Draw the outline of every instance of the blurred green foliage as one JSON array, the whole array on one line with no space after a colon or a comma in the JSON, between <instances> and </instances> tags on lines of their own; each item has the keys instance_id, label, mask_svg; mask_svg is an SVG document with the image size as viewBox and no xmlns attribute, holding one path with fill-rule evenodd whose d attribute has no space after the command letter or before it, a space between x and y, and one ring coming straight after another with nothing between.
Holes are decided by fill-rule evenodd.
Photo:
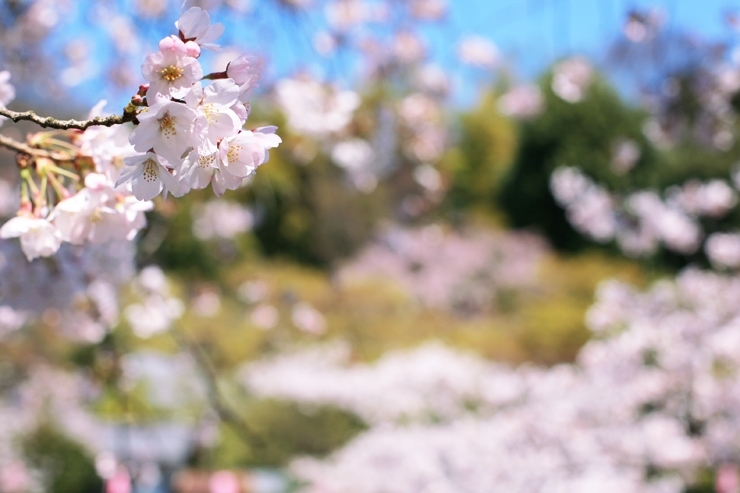
<instances>
[{"instance_id":1,"label":"blurred green foliage","mask_svg":"<svg viewBox=\"0 0 740 493\"><path fill-rule=\"evenodd\" d=\"M99 493L102 489L102 480L98 477L92 460L83 446L71 440L50 425L45 424L23 439L22 448L26 459L30 465L41 472L44 489L46 493Z\"/></svg>"},{"instance_id":2,"label":"blurred green foliage","mask_svg":"<svg viewBox=\"0 0 740 493\"><path fill-rule=\"evenodd\" d=\"M591 243L572 228L566 219L563 211L555 202L549 190L550 175L559 166L577 166L597 182L619 192L658 183L659 156L641 132L645 114L624 104L615 91L599 78L591 84L584 99L576 103L565 102L550 89L552 74L547 74L540 83L544 101L544 112L538 117L522 123L520 128L518 150L513 164L504 180L498 202L515 228L534 228L546 236L556 248L575 252ZM641 152L638 162L628 174L618 175L611 169L611 161L615 145L624 138L636 142Z\"/></svg>"},{"instance_id":3,"label":"blurred green foliage","mask_svg":"<svg viewBox=\"0 0 740 493\"><path fill-rule=\"evenodd\" d=\"M204 453L197 465L208 468L239 467L277 467L286 465L290 459L302 455L323 456L343 445L366 427L360 419L350 413L325 406L307 406L294 403L270 399L251 401L242 415L243 419L255 433L256 438L245 440L226 423L221 426L220 440L214 448Z\"/></svg>"}]
</instances>

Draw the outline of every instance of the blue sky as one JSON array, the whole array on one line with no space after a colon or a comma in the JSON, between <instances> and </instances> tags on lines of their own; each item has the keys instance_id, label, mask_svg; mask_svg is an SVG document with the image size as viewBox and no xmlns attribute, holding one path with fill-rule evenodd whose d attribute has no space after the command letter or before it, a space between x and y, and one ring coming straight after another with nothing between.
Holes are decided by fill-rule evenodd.
<instances>
[{"instance_id":1,"label":"blue sky","mask_svg":"<svg viewBox=\"0 0 740 493\"><path fill-rule=\"evenodd\" d=\"M632 9L658 8L664 12L668 29L694 32L698 38L736 43L738 36L723 20L723 13L738 11L739 3L725 0L449 0L449 16L443 24L423 26L422 30L428 42L432 56L438 63L452 71L459 39L467 35L483 36L494 42L507 60L514 75L520 80L533 79L554 61L570 54L583 54L600 64L607 46L618 38L626 13ZM355 61L346 57L328 60L316 56L311 45L311 33L325 24L319 12L294 18L278 15L274 9L264 8L265 0L252 0L260 15L242 20L234 18L229 19L224 42L236 42L247 50L261 53L268 58L268 76L273 78L289 74L299 67L343 79L345 85L351 86L353 82L348 76ZM475 99L476 87L486 80L486 75L472 70L452 73L457 89L455 100L458 104L468 105ZM145 31L152 33L151 50L156 50L156 39L175 32L172 23L178 16L174 9L170 18L164 21L145 26ZM96 94L100 86L93 83L82 84L74 93L82 99L94 102L101 97ZM70 25L81 26L88 10L84 7L95 0L83 0L69 15L78 18ZM100 39L100 34L85 31L84 36L92 40ZM65 38L79 34L73 30L59 33ZM124 0L114 0L124 10L130 3ZM115 106L124 102L122 97L110 98Z\"/></svg>"}]
</instances>

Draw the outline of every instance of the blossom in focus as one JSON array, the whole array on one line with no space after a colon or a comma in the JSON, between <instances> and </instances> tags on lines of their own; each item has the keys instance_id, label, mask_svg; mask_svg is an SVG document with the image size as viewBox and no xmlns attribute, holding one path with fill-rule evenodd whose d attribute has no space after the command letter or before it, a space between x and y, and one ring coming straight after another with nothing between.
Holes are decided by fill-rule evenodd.
<instances>
[{"instance_id":1,"label":"blossom in focus","mask_svg":"<svg viewBox=\"0 0 740 493\"><path fill-rule=\"evenodd\" d=\"M281 138L275 134L276 126L258 128L253 131L245 130L232 137L223 139L219 147L219 157L228 172L239 177L245 177L253 174L257 167L268 161L269 157L269 149L276 147L282 142Z\"/></svg>"},{"instance_id":2,"label":"blossom in focus","mask_svg":"<svg viewBox=\"0 0 740 493\"><path fill-rule=\"evenodd\" d=\"M24 215L14 217L5 223L0 230L0 237L5 239L9 238L20 237L21 248L29 261L39 257L46 257L54 255L61 245L62 241L61 235L57 227L47 219L33 217Z\"/></svg>"},{"instance_id":3,"label":"blossom in focus","mask_svg":"<svg viewBox=\"0 0 740 493\"><path fill-rule=\"evenodd\" d=\"M226 72L228 77L234 80L236 84L240 86L240 91L239 100L246 103L251 96L253 90L257 87L257 83L261 75L262 68L260 59L257 56L242 54L228 64Z\"/></svg>"},{"instance_id":4,"label":"blossom in focus","mask_svg":"<svg viewBox=\"0 0 740 493\"><path fill-rule=\"evenodd\" d=\"M193 139L194 125L198 114L187 105L170 101L163 101L148 108L149 110L138 115L139 124L130 135L130 142L138 152L147 152L152 148L156 154L163 156L169 163L175 166L179 165L185 152L196 143Z\"/></svg>"},{"instance_id":5,"label":"blossom in focus","mask_svg":"<svg viewBox=\"0 0 740 493\"><path fill-rule=\"evenodd\" d=\"M117 187L126 182L130 181L134 195L138 200L150 200L157 196L164 189L177 196L180 195L180 187L178 182L172 175L169 168L162 163L159 156L151 151L144 154L130 157L123 159L126 166L123 170L116 184Z\"/></svg>"},{"instance_id":6,"label":"blossom in focus","mask_svg":"<svg viewBox=\"0 0 740 493\"><path fill-rule=\"evenodd\" d=\"M224 79L215 81L204 90L199 82L195 84L185 98L186 102L197 113L197 118L194 128L194 134L200 136L200 145L196 146L200 152L210 154L216 151L218 142L222 139L237 134L244 123L231 108L236 104L239 96L239 88L232 79Z\"/></svg>"},{"instance_id":7,"label":"blossom in focus","mask_svg":"<svg viewBox=\"0 0 740 493\"><path fill-rule=\"evenodd\" d=\"M250 131L243 131L233 136L222 139L217 152L201 155L194 149L186 158L182 166L181 194L190 188L199 189L206 188L210 183L216 196L221 196L227 190L234 190L240 187L244 179L254 173L257 167L266 162L269 158L268 149L275 147L282 141L275 133L276 127L263 127Z\"/></svg>"},{"instance_id":8,"label":"blossom in focus","mask_svg":"<svg viewBox=\"0 0 740 493\"><path fill-rule=\"evenodd\" d=\"M224 33L224 27L222 23L210 24L210 15L204 10L198 7L192 7L184 12L175 24L178 29L181 36L185 41L193 41L203 48L215 51L220 50L219 46L212 42L217 39Z\"/></svg>"},{"instance_id":9,"label":"blossom in focus","mask_svg":"<svg viewBox=\"0 0 740 493\"><path fill-rule=\"evenodd\" d=\"M198 60L193 57L197 55L191 47L175 36L170 36L162 40L159 45L159 51L148 56L142 66L142 75L151 84L146 96L151 101L160 98L170 99L169 97L182 98L193 84L203 77L202 69Z\"/></svg>"}]
</instances>

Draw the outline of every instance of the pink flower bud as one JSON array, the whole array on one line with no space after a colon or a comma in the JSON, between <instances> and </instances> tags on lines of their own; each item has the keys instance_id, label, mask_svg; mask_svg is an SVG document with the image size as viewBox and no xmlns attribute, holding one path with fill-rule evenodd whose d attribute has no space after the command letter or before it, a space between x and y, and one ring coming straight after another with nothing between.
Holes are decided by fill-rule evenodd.
<instances>
[{"instance_id":1,"label":"pink flower bud","mask_svg":"<svg viewBox=\"0 0 740 493\"><path fill-rule=\"evenodd\" d=\"M201 49L199 45L195 42L193 41L187 41L185 44L186 52L188 57L189 56L195 58L199 57L201 53Z\"/></svg>"}]
</instances>

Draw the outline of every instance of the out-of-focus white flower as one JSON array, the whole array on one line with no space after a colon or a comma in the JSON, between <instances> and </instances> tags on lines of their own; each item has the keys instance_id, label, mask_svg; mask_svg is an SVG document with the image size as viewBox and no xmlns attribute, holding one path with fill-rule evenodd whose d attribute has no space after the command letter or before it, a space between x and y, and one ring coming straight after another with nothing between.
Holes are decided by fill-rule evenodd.
<instances>
[{"instance_id":1,"label":"out-of-focus white flower","mask_svg":"<svg viewBox=\"0 0 740 493\"><path fill-rule=\"evenodd\" d=\"M337 143L331 151L332 160L339 166L349 171L361 171L369 168L375 158L375 154L369 143L363 139L358 138L354 138Z\"/></svg>"},{"instance_id":2,"label":"out-of-focus white flower","mask_svg":"<svg viewBox=\"0 0 740 493\"><path fill-rule=\"evenodd\" d=\"M241 483L236 474L228 470L223 470L215 472L211 475L208 481L208 488L210 493L239 493L241 490Z\"/></svg>"},{"instance_id":3,"label":"out-of-focus white flower","mask_svg":"<svg viewBox=\"0 0 740 493\"><path fill-rule=\"evenodd\" d=\"M325 15L328 22L335 30L344 31L352 27L362 23L369 19L370 15L369 5L363 0L334 0L325 6Z\"/></svg>"},{"instance_id":4,"label":"out-of-focus white flower","mask_svg":"<svg viewBox=\"0 0 740 493\"><path fill-rule=\"evenodd\" d=\"M324 316L310 304L306 302L300 302L295 305L292 310L292 320L295 326L302 331L314 335L322 335L326 330L326 321Z\"/></svg>"},{"instance_id":5,"label":"out-of-focus white flower","mask_svg":"<svg viewBox=\"0 0 740 493\"><path fill-rule=\"evenodd\" d=\"M7 333L15 331L24 325L29 319L29 315L21 311L13 309L12 306L0 305L0 338Z\"/></svg>"},{"instance_id":6,"label":"out-of-focus white flower","mask_svg":"<svg viewBox=\"0 0 740 493\"><path fill-rule=\"evenodd\" d=\"M579 57L574 57L558 63L555 67L551 86L554 93L565 101L572 103L576 103L582 100L591 81L593 73L591 66L586 59Z\"/></svg>"},{"instance_id":7,"label":"out-of-focus white flower","mask_svg":"<svg viewBox=\"0 0 740 493\"><path fill-rule=\"evenodd\" d=\"M19 461L11 461L0 464L0 491L7 493L23 493L30 490L33 483L31 474L25 465Z\"/></svg>"},{"instance_id":8,"label":"out-of-focus white flower","mask_svg":"<svg viewBox=\"0 0 740 493\"><path fill-rule=\"evenodd\" d=\"M641 149L635 141L628 139L620 139L614 147L610 165L613 171L618 174L624 174L630 171L635 166L641 155Z\"/></svg>"},{"instance_id":9,"label":"out-of-focus white flower","mask_svg":"<svg viewBox=\"0 0 740 493\"><path fill-rule=\"evenodd\" d=\"M180 299L170 296L166 278L161 270L155 266L149 266L141 271L134 281L133 286L135 290L143 298L141 302L132 304L125 308L124 315L135 334L142 338L148 338L169 329L173 321L181 317L184 312L184 305Z\"/></svg>"},{"instance_id":10,"label":"out-of-focus white flower","mask_svg":"<svg viewBox=\"0 0 740 493\"><path fill-rule=\"evenodd\" d=\"M715 266L719 267L736 268L740 267L740 235L735 233L716 233L709 236L706 241L704 247L706 253L710 260Z\"/></svg>"},{"instance_id":11,"label":"out-of-focus white flower","mask_svg":"<svg viewBox=\"0 0 740 493\"><path fill-rule=\"evenodd\" d=\"M441 19L447 12L447 0L409 0L411 15L418 19L423 20L432 21Z\"/></svg>"},{"instance_id":12,"label":"out-of-focus white flower","mask_svg":"<svg viewBox=\"0 0 740 493\"><path fill-rule=\"evenodd\" d=\"M325 31L319 31L314 35L313 42L313 46L318 53L323 56L326 57L333 55L336 51L338 44L336 37L330 33Z\"/></svg>"},{"instance_id":13,"label":"out-of-focus white flower","mask_svg":"<svg viewBox=\"0 0 740 493\"><path fill-rule=\"evenodd\" d=\"M377 240L358 253L356 257L338 271L337 280L342 285L362 283L369 279L385 278L406 290L409 294L428 306L449 310L465 315L483 312L490 309L498 289L525 289L533 284L540 260L547 250L539 237L527 234L496 234L480 231L452 232L439 225L431 225L424 228L407 230L399 227L388 227Z\"/></svg>"},{"instance_id":14,"label":"out-of-focus white flower","mask_svg":"<svg viewBox=\"0 0 740 493\"><path fill-rule=\"evenodd\" d=\"M250 209L237 203L220 200L212 200L196 208L194 212L193 231L196 237L205 240L220 238L230 239L250 230L254 224L254 215Z\"/></svg>"},{"instance_id":15,"label":"out-of-focus white flower","mask_svg":"<svg viewBox=\"0 0 740 493\"><path fill-rule=\"evenodd\" d=\"M15 97L15 90L13 86L8 82L11 76L10 71L4 70L6 71L0 71L0 106L5 106L12 101Z\"/></svg>"},{"instance_id":16,"label":"out-of-focus white flower","mask_svg":"<svg viewBox=\"0 0 740 493\"><path fill-rule=\"evenodd\" d=\"M657 9L652 9L646 12L632 11L628 14L623 30L625 35L630 41L637 43L645 42L655 37L659 30L664 20L664 13Z\"/></svg>"},{"instance_id":17,"label":"out-of-focus white flower","mask_svg":"<svg viewBox=\"0 0 740 493\"><path fill-rule=\"evenodd\" d=\"M632 212L660 238L667 247L677 252L687 254L695 252L699 247L703 234L701 227L692 219L677 208L666 205L656 193L643 191L631 194L626 200L626 206Z\"/></svg>"},{"instance_id":18,"label":"out-of-focus white flower","mask_svg":"<svg viewBox=\"0 0 740 493\"><path fill-rule=\"evenodd\" d=\"M541 92L537 86L533 85L525 85L521 86L517 86L510 90L499 98L497 102L498 108L502 114L516 118L520 118L524 119L538 116L543 110L544 101Z\"/></svg>"},{"instance_id":19,"label":"out-of-focus white flower","mask_svg":"<svg viewBox=\"0 0 740 493\"><path fill-rule=\"evenodd\" d=\"M278 104L286 115L290 126L297 131L311 136L322 137L341 131L349 124L360 103L359 95L352 91L340 91L329 86L323 85L316 80L305 79L283 79L276 84L275 93Z\"/></svg>"},{"instance_id":20,"label":"out-of-focus white flower","mask_svg":"<svg viewBox=\"0 0 740 493\"><path fill-rule=\"evenodd\" d=\"M495 45L488 39L478 36L467 36L460 41L458 48L458 56L461 62L470 65L481 68L490 69L495 67L499 60L499 52Z\"/></svg>"},{"instance_id":21,"label":"out-of-focus white flower","mask_svg":"<svg viewBox=\"0 0 740 493\"><path fill-rule=\"evenodd\" d=\"M735 493L740 490L740 475L737 464L727 463L721 466L717 472L717 475L715 483L716 493Z\"/></svg>"},{"instance_id":22,"label":"out-of-focus white flower","mask_svg":"<svg viewBox=\"0 0 740 493\"><path fill-rule=\"evenodd\" d=\"M204 317L212 317L216 315L220 309L221 305L221 299L218 291L214 289L205 289L192 300L191 305L193 311L197 314Z\"/></svg>"},{"instance_id":23,"label":"out-of-focus white flower","mask_svg":"<svg viewBox=\"0 0 740 493\"><path fill-rule=\"evenodd\" d=\"M248 281L244 283L239 287L238 294L239 298L246 303L257 303L265 299L268 293L269 289L266 283L258 280L253 281Z\"/></svg>"},{"instance_id":24,"label":"out-of-focus white flower","mask_svg":"<svg viewBox=\"0 0 740 493\"><path fill-rule=\"evenodd\" d=\"M723 217L738 203L737 195L734 191L725 181L715 179L703 184L697 180L690 180L680 187L676 186L669 188L666 192L669 204L677 206L687 213L696 216Z\"/></svg>"},{"instance_id":25,"label":"out-of-focus white flower","mask_svg":"<svg viewBox=\"0 0 740 493\"><path fill-rule=\"evenodd\" d=\"M437 64L430 63L422 66L415 70L413 76L413 82L415 87L419 90L427 94L433 95L437 97L445 97L450 91L451 83L449 73Z\"/></svg>"},{"instance_id":26,"label":"out-of-focus white flower","mask_svg":"<svg viewBox=\"0 0 740 493\"><path fill-rule=\"evenodd\" d=\"M106 480L112 477L115 473L118 467L118 462L114 454L108 450L97 454L95 458L95 468L97 473L101 478Z\"/></svg>"},{"instance_id":27,"label":"out-of-focus white flower","mask_svg":"<svg viewBox=\"0 0 740 493\"><path fill-rule=\"evenodd\" d=\"M61 235L56 226L47 219L37 218L29 216L16 216L5 223L0 230L0 238L9 238L20 237L21 248L29 261L39 257L46 257L54 255L61 245L62 241Z\"/></svg>"},{"instance_id":28,"label":"out-of-focus white flower","mask_svg":"<svg viewBox=\"0 0 740 493\"><path fill-rule=\"evenodd\" d=\"M396 34L393 44L393 52L395 56L401 63L410 64L420 61L424 57L426 50L422 41L416 34L409 31L401 31Z\"/></svg>"},{"instance_id":29,"label":"out-of-focus white flower","mask_svg":"<svg viewBox=\"0 0 740 493\"><path fill-rule=\"evenodd\" d=\"M48 218L58 227L63 240L75 244L81 244L87 241L94 243L105 243L113 239L125 240L130 234L128 218L123 210L117 206L119 199L105 174L90 173L85 178L85 187L73 196L59 202Z\"/></svg>"},{"instance_id":30,"label":"out-of-focus white flower","mask_svg":"<svg viewBox=\"0 0 740 493\"><path fill-rule=\"evenodd\" d=\"M578 230L598 241L604 242L613 239L617 231L617 224L614 201L605 189L596 185L588 178L575 168L569 167L556 169L551 176L550 188L556 201L565 208L567 217L570 223Z\"/></svg>"},{"instance_id":31,"label":"out-of-focus white flower","mask_svg":"<svg viewBox=\"0 0 740 493\"><path fill-rule=\"evenodd\" d=\"M136 4L135 6L137 13L145 17L151 17L155 18L161 16L167 8L167 0L136 0Z\"/></svg>"},{"instance_id":32,"label":"out-of-focus white flower","mask_svg":"<svg viewBox=\"0 0 740 493\"><path fill-rule=\"evenodd\" d=\"M274 328L277 324L279 320L279 315L278 311L274 306L267 304L263 304L256 307L250 314L250 321L260 329L267 330Z\"/></svg>"},{"instance_id":33,"label":"out-of-focus white flower","mask_svg":"<svg viewBox=\"0 0 740 493\"><path fill-rule=\"evenodd\" d=\"M442 186L442 177L436 168L428 164L422 164L414 169L413 175L416 182L431 192L435 192L440 190Z\"/></svg>"},{"instance_id":34,"label":"out-of-focus white flower","mask_svg":"<svg viewBox=\"0 0 740 493\"><path fill-rule=\"evenodd\" d=\"M224 27L222 23L210 24L210 15L204 10L198 7L192 7L184 12L175 24L183 38L187 41L193 41L203 48L215 51L220 50L219 46L212 42L217 39L224 33Z\"/></svg>"}]
</instances>

